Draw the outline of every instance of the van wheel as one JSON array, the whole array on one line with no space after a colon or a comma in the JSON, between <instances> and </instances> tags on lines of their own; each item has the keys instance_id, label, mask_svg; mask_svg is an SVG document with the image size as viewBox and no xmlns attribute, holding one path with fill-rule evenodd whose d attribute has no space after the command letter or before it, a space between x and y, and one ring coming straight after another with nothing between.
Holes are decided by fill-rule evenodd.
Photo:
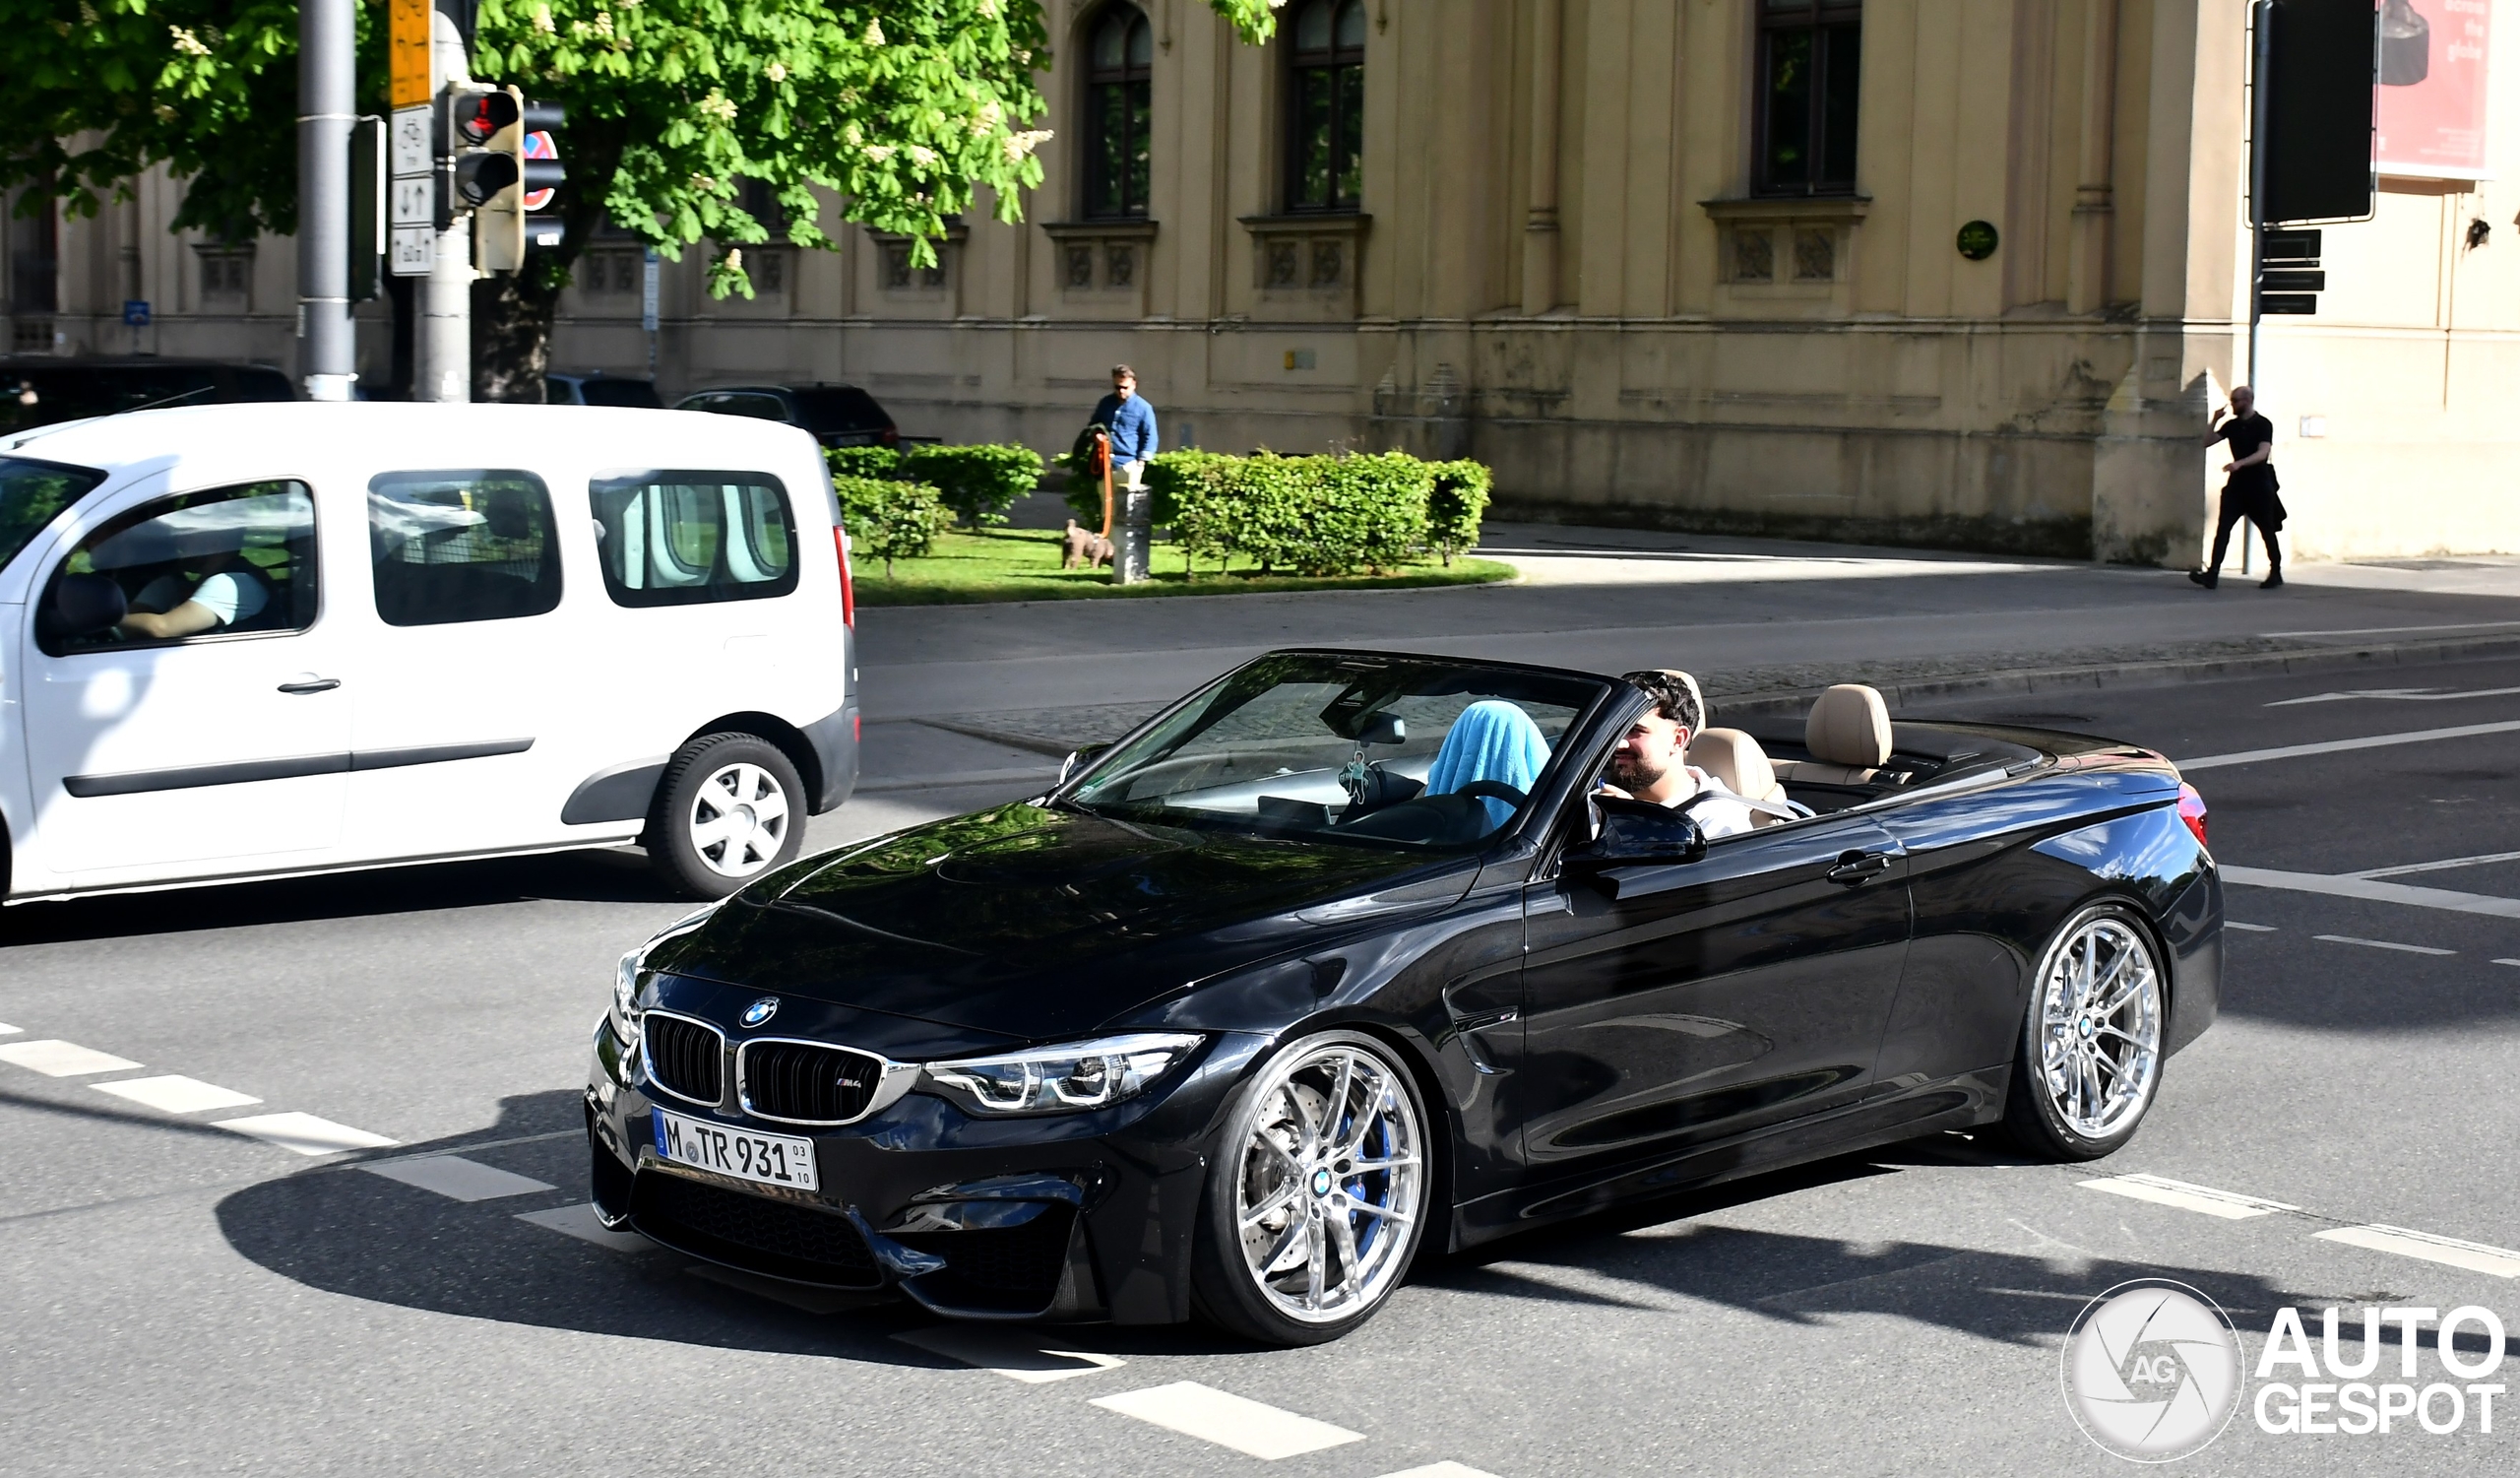
<instances>
[{"instance_id":1,"label":"van wheel","mask_svg":"<svg viewBox=\"0 0 2520 1478\"><path fill-rule=\"evenodd\" d=\"M750 734L722 733L697 739L675 754L664 771L643 840L660 877L678 894L696 899L722 898L800 852L804 818L803 788L793 764L777 746Z\"/></svg>"}]
</instances>

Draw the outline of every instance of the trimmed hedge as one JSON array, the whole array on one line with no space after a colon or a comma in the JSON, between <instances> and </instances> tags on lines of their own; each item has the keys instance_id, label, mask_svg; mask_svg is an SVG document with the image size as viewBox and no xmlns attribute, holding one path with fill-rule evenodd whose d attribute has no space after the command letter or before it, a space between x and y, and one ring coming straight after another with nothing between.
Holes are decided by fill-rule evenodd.
<instances>
[{"instance_id":1,"label":"trimmed hedge","mask_svg":"<svg viewBox=\"0 0 2520 1478\"><path fill-rule=\"evenodd\" d=\"M882 559L889 579L895 559L922 557L930 551L935 537L951 528L954 515L942 505L937 488L922 482L853 476L835 476L833 482L854 551Z\"/></svg>"},{"instance_id":2,"label":"trimmed hedge","mask_svg":"<svg viewBox=\"0 0 2520 1478\"><path fill-rule=\"evenodd\" d=\"M857 446L827 449L826 456L834 476L878 479L890 479L899 476L902 454L895 448L880 446Z\"/></svg>"},{"instance_id":3,"label":"trimmed hedge","mask_svg":"<svg viewBox=\"0 0 2520 1478\"><path fill-rule=\"evenodd\" d=\"M1283 569L1305 575L1331 575L1400 565L1428 544L1427 510L1436 482L1430 465L1402 453L1349 456L1281 457L1264 453L1245 458L1213 458L1208 464L1185 467L1172 491L1177 506L1170 521L1175 537L1194 560L1203 553L1223 563L1236 554L1257 563L1265 574Z\"/></svg>"},{"instance_id":4,"label":"trimmed hedge","mask_svg":"<svg viewBox=\"0 0 2520 1478\"><path fill-rule=\"evenodd\" d=\"M1454 555L1478 545L1482 517L1491 495L1492 474L1483 464L1463 460L1430 464L1434 486L1427 506L1428 538L1441 554L1443 563L1449 565Z\"/></svg>"},{"instance_id":5,"label":"trimmed hedge","mask_svg":"<svg viewBox=\"0 0 2520 1478\"><path fill-rule=\"evenodd\" d=\"M982 444L917 447L900 459L898 476L933 485L945 505L969 528L1004 523L1007 509L1040 485L1044 464L1040 455L1023 446Z\"/></svg>"}]
</instances>

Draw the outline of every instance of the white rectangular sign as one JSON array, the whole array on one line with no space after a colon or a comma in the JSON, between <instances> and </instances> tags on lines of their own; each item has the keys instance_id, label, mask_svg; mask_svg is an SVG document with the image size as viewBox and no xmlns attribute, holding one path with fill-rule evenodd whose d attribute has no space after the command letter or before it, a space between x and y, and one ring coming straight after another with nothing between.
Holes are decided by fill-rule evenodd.
<instances>
[{"instance_id":1,"label":"white rectangular sign","mask_svg":"<svg viewBox=\"0 0 2520 1478\"><path fill-rule=\"evenodd\" d=\"M434 179L424 175L417 178L395 178L391 186L391 224L398 226L412 225L432 225L434 218Z\"/></svg>"},{"instance_id":2,"label":"white rectangular sign","mask_svg":"<svg viewBox=\"0 0 2520 1478\"><path fill-rule=\"evenodd\" d=\"M426 276L432 271L434 229L429 224L415 226L397 225L392 228L390 248L390 270L392 274L406 276Z\"/></svg>"},{"instance_id":3,"label":"white rectangular sign","mask_svg":"<svg viewBox=\"0 0 2520 1478\"><path fill-rule=\"evenodd\" d=\"M392 116L391 139L391 173L397 177L429 174L433 164L430 143L430 108L425 106L396 109Z\"/></svg>"}]
</instances>

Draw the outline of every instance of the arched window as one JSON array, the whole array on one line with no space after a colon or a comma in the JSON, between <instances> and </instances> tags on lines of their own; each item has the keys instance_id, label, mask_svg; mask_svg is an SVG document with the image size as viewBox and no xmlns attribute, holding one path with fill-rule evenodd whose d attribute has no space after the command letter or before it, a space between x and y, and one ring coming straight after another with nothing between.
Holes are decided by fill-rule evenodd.
<instances>
[{"instance_id":1,"label":"arched window","mask_svg":"<svg viewBox=\"0 0 2520 1478\"><path fill-rule=\"evenodd\" d=\"M1153 43L1148 19L1133 5L1115 2L1104 9L1092 27L1087 83L1087 170L1085 215L1090 218L1142 218L1147 215L1150 173L1151 74Z\"/></svg>"},{"instance_id":2,"label":"arched window","mask_svg":"<svg viewBox=\"0 0 2520 1478\"><path fill-rule=\"evenodd\" d=\"M1305 0L1293 19L1291 54L1292 71L1288 204L1291 211L1353 212L1358 208L1361 192L1361 148L1366 22L1363 0Z\"/></svg>"}]
</instances>

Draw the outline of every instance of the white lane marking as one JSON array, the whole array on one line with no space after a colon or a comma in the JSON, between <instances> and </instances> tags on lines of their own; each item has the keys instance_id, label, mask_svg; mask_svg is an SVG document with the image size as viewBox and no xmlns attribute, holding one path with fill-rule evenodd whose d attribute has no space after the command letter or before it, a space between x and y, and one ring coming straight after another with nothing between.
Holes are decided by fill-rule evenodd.
<instances>
[{"instance_id":1,"label":"white lane marking","mask_svg":"<svg viewBox=\"0 0 2520 1478\"><path fill-rule=\"evenodd\" d=\"M90 1084L94 1088L172 1115L260 1104L262 1100L180 1074Z\"/></svg>"},{"instance_id":2,"label":"white lane marking","mask_svg":"<svg viewBox=\"0 0 2520 1478\"><path fill-rule=\"evenodd\" d=\"M1382 1478L1494 1478L1494 1475L1452 1460L1446 1460L1385 1475Z\"/></svg>"},{"instance_id":3,"label":"white lane marking","mask_svg":"<svg viewBox=\"0 0 2520 1478\"><path fill-rule=\"evenodd\" d=\"M2313 1234L2318 1239L2408 1256L2505 1278L2520 1277L2520 1252L2386 1225L2374 1224L2332 1229Z\"/></svg>"},{"instance_id":4,"label":"white lane marking","mask_svg":"<svg viewBox=\"0 0 2520 1478\"><path fill-rule=\"evenodd\" d=\"M908 1330L891 1336L899 1341L1024 1383L1047 1383L1122 1367L1126 1363L1118 1357L1088 1351L1048 1350L1009 1332L983 1326L946 1325Z\"/></svg>"},{"instance_id":5,"label":"white lane marking","mask_svg":"<svg viewBox=\"0 0 2520 1478\"><path fill-rule=\"evenodd\" d=\"M2520 621L2485 621L2470 623L2456 623L2322 630L2312 630L2260 633L2267 637L2292 637L2389 634L2412 632L2483 629L2498 629L2520 625Z\"/></svg>"},{"instance_id":6,"label":"white lane marking","mask_svg":"<svg viewBox=\"0 0 2520 1478\"><path fill-rule=\"evenodd\" d=\"M2084 1188L2231 1220L2247 1219L2280 1211L2299 1211L2300 1206L2145 1174L2135 1174L2077 1183Z\"/></svg>"},{"instance_id":7,"label":"white lane marking","mask_svg":"<svg viewBox=\"0 0 2520 1478\"><path fill-rule=\"evenodd\" d=\"M74 1076L140 1068L141 1063L59 1040L45 1039L0 1046L0 1060L55 1077Z\"/></svg>"},{"instance_id":8,"label":"white lane marking","mask_svg":"<svg viewBox=\"0 0 2520 1478\"><path fill-rule=\"evenodd\" d=\"M22 1029L6 1023L0 1023L0 1035L11 1035L20 1033Z\"/></svg>"},{"instance_id":9,"label":"white lane marking","mask_svg":"<svg viewBox=\"0 0 2520 1478\"><path fill-rule=\"evenodd\" d=\"M2457 954L2456 950L2360 937L2329 934L2316 934L2313 938L2320 941L2344 943L2395 951L2433 956L2448 956Z\"/></svg>"},{"instance_id":10,"label":"white lane marking","mask_svg":"<svg viewBox=\"0 0 2520 1478\"><path fill-rule=\"evenodd\" d=\"M2346 875L2364 878L2379 878L2509 862L2520 861L2520 851L2449 859L2435 862L2363 869Z\"/></svg>"},{"instance_id":11,"label":"white lane marking","mask_svg":"<svg viewBox=\"0 0 2520 1478\"><path fill-rule=\"evenodd\" d=\"M303 1155L316 1156L356 1149L391 1146L399 1141L304 1113L292 1112L216 1122L216 1126L255 1137Z\"/></svg>"},{"instance_id":12,"label":"white lane marking","mask_svg":"<svg viewBox=\"0 0 2520 1478\"><path fill-rule=\"evenodd\" d=\"M2491 963L2502 966L2520 966L2520 958L2495 958Z\"/></svg>"},{"instance_id":13,"label":"white lane marking","mask_svg":"<svg viewBox=\"0 0 2520 1478\"><path fill-rule=\"evenodd\" d=\"M594 1244L611 1251L627 1253L661 1251L656 1245L635 1233L604 1228L591 1203L578 1204L519 1214L516 1219Z\"/></svg>"},{"instance_id":14,"label":"white lane marking","mask_svg":"<svg viewBox=\"0 0 2520 1478\"><path fill-rule=\"evenodd\" d=\"M2277 927L2226 920L2224 928L2242 932L2278 932Z\"/></svg>"},{"instance_id":15,"label":"white lane marking","mask_svg":"<svg viewBox=\"0 0 2520 1478\"><path fill-rule=\"evenodd\" d=\"M1363 1440L1363 1435L1191 1382L1182 1382L1093 1399L1092 1404L1259 1458L1275 1460Z\"/></svg>"},{"instance_id":16,"label":"white lane marking","mask_svg":"<svg viewBox=\"0 0 2520 1478\"><path fill-rule=\"evenodd\" d=\"M471 1202L553 1189L551 1185L453 1154L399 1159L363 1165L358 1168L383 1178L421 1189L460 1201Z\"/></svg>"},{"instance_id":17,"label":"white lane marking","mask_svg":"<svg viewBox=\"0 0 2520 1478\"><path fill-rule=\"evenodd\" d=\"M2393 701L2438 701L2520 694L2520 686L2454 692L2418 688L2375 689L2331 692L2268 703L2262 706L2272 707L2363 699Z\"/></svg>"},{"instance_id":18,"label":"white lane marking","mask_svg":"<svg viewBox=\"0 0 2520 1478\"><path fill-rule=\"evenodd\" d=\"M825 1316L866 1304L869 1296L782 1281L709 1263L699 1263L684 1268L689 1275L816 1316Z\"/></svg>"},{"instance_id":19,"label":"white lane marking","mask_svg":"<svg viewBox=\"0 0 2520 1478\"><path fill-rule=\"evenodd\" d=\"M2222 878L2229 883L2507 918L2520 918L2520 900L2352 877L2228 866L2221 868Z\"/></svg>"},{"instance_id":20,"label":"white lane marking","mask_svg":"<svg viewBox=\"0 0 2520 1478\"><path fill-rule=\"evenodd\" d=\"M2174 761L2181 773L2263 761L2479 736L2520 732L2520 720L2393 734L2212 755Z\"/></svg>"}]
</instances>

